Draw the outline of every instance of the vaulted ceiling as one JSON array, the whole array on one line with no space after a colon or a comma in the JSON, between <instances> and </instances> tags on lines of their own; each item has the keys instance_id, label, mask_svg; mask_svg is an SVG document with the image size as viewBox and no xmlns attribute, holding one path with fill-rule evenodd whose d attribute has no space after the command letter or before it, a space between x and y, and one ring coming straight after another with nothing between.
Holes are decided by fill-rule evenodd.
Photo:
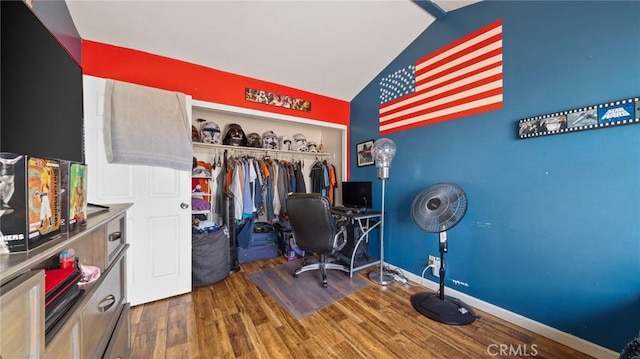
<instances>
[{"instance_id":1,"label":"vaulted ceiling","mask_svg":"<svg viewBox=\"0 0 640 359\"><path fill-rule=\"evenodd\" d=\"M407 0L318 0L274 1L263 0L243 1L226 1L76 0L65 0L80 36L84 39L135 49L291 87L347 101L351 100L387 65L439 16L479 1L435 0L436 8L426 1L418 3Z\"/></svg>"}]
</instances>

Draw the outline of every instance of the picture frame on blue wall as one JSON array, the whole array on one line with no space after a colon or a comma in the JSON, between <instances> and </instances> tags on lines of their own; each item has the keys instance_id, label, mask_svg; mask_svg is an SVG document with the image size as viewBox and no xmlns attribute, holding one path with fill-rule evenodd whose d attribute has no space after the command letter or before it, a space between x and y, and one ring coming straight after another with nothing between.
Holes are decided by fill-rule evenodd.
<instances>
[{"instance_id":1,"label":"picture frame on blue wall","mask_svg":"<svg viewBox=\"0 0 640 359\"><path fill-rule=\"evenodd\" d=\"M372 165L374 164L373 149L374 139L359 143L356 146L357 166L360 167Z\"/></svg>"},{"instance_id":2,"label":"picture frame on blue wall","mask_svg":"<svg viewBox=\"0 0 640 359\"><path fill-rule=\"evenodd\" d=\"M591 108L593 109L582 110L571 112L567 115L568 119L568 127L570 128L595 125L598 123L597 112L596 108Z\"/></svg>"},{"instance_id":3,"label":"picture frame on blue wall","mask_svg":"<svg viewBox=\"0 0 640 359\"><path fill-rule=\"evenodd\" d=\"M518 137L521 139L533 138L541 136L566 133L624 125L640 123L640 97L634 97L606 103L549 114L519 120L518 125Z\"/></svg>"}]
</instances>

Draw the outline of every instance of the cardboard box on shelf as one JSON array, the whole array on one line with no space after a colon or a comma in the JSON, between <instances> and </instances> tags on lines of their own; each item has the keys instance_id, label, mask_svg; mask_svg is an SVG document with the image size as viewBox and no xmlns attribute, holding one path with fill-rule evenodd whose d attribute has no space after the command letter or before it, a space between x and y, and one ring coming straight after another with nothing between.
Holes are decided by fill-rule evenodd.
<instances>
[{"instance_id":1,"label":"cardboard box on shelf","mask_svg":"<svg viewBox=\"0 0 640 359\"><path fill-rule=\"evenodd\" d=\"M86 195L87 189L87 166L81 163L69 161L61 161L61 209L62 213L61 228L61 233L68 233L80 230L86 228L87 206L87 199Z\"/></svg>"},{"instance_id":2,"label":"cardboard box on shelf","mask_svg":"<svg viewBox=\"0 0 640 359\"><path fill-rule=\"evenodd\" d=\"M56 160L34 157L12 153L2 152L0 156L0 237L10 252L28 251L60 235L61 217L60 188L60 162Z\"/></svg>"}]
</instances>

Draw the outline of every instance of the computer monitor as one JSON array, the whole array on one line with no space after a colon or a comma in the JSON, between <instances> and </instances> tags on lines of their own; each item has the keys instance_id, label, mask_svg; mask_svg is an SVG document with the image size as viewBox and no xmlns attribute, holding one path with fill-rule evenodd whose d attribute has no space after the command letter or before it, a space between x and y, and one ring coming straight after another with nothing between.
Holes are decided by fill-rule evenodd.
<instances>
[{"instance_id":1,"label":"computer monitor","mask_svg":"<svg viewBox=\"0 0 640 359\"><path fill-rule=\"evenodd\" d=\"M342 182L342 203L344 207L365 208L372 209L372 181L349 181L347 182Z\"/></svg>"}]
</instances>

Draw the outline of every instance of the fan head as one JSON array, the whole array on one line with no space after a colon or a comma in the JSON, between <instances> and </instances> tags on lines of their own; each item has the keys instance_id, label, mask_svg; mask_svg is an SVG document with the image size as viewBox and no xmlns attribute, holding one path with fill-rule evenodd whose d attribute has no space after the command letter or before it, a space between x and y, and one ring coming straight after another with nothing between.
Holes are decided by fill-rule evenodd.
<instances>
[{"instance_id":1,"label":"fan head","mask_svg":"<svg viewBox=\"0 0 640 359\"><path fill-rule=\"evenodd\" d=\"M426 188L417 195L412 204L411 211L411 216L415 225L421 229L427 232L437 233L445 231L456 225L462 218L466 212L467 206L467 199L465 193L461 187L452 183L437 183Z\"/></svg>"}]
</instances>

